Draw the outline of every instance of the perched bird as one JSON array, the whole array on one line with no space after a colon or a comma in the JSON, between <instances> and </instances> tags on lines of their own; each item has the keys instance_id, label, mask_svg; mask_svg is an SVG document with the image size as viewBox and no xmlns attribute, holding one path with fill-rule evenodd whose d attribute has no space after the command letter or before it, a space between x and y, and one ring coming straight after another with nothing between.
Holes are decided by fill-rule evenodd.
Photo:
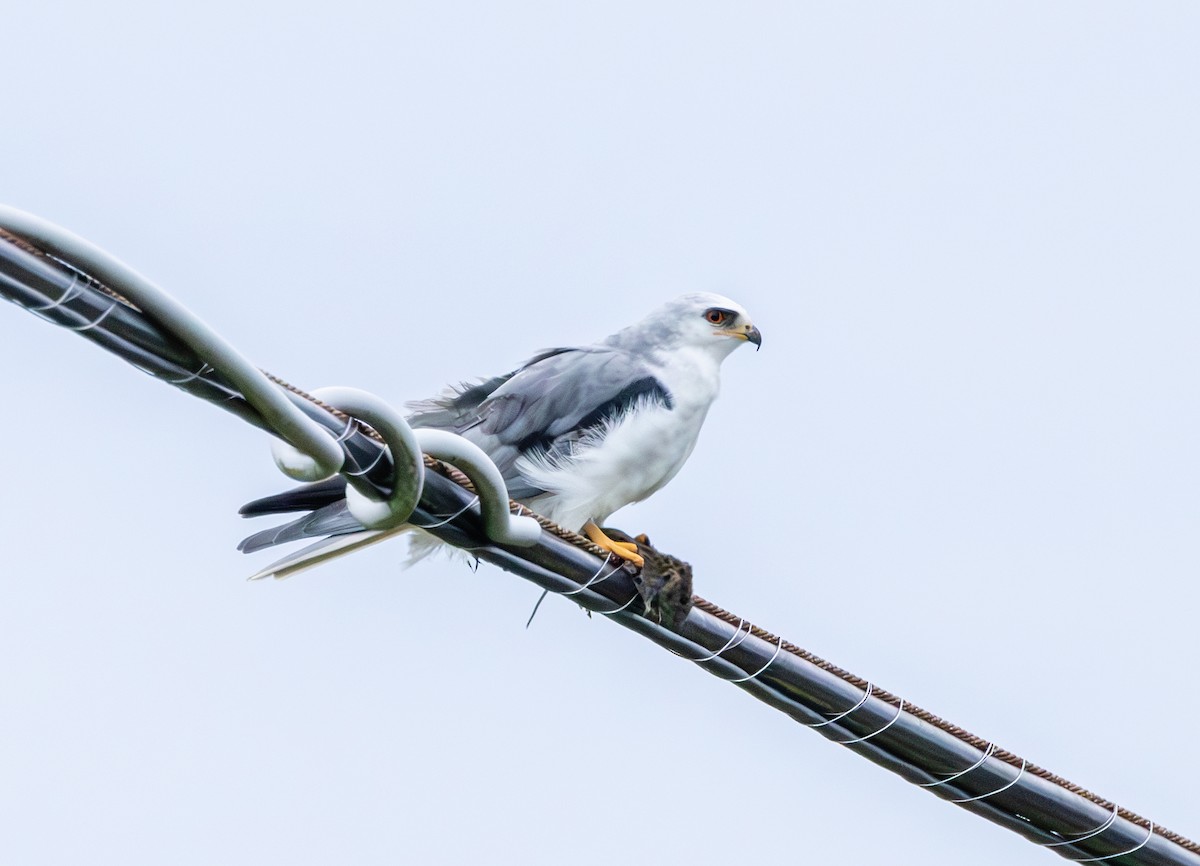
<instances>
[{"instance_id":1,"label":"perched bird","mask_svg":"<svg viewBox=\"0 0 1200 866\"><path fill-rule=\"evenodd\" d=\"M719 294L688 294L670 301L640 321L590 346L544 350L510 373L448 391L438 398L411 404L410 425L457 432L483 449L499 467L512 497L564 527L585 533L595 544L641 566L635 544L611 540L599 527L619 508L654 494L676 475L693 450L709 408L718 395L720 363L743 342L761 346L761 335L741 306ZM241 513L252 515L305 508L315 512L280 529L266 530L244 540L240 547L247 552L299 538L345 534L363 530L344 508L344 481L332 479L246 505Z\"/></svg>"}]
</instances>

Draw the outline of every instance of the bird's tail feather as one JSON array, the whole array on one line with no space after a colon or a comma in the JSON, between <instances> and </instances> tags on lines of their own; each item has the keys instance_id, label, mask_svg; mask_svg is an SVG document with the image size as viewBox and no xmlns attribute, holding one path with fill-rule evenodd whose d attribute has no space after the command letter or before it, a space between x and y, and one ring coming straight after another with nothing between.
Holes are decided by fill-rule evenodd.
<instances>
[{"instance_id":1,"label":"bird's tail feather","mask_svg":"<svg viewBox=\"0 0 1200 866\"><path fill-rule=\"evenodd\" d=\"M402 526L389 530L365 530L354 533L329 537L307 546L272 563L249 577L250 581L270 577L281 579L286 578L335 558L342 556L406 531L414 531L412 526Z\"/></svg>"},{"instance_id":2,"label":"bird's tail feather","mask_svg":"<svg viewBox=\"0 0 1200 866\"><path fill-rule=\"evenodd\" d=\"M432 535L416 527L407 524L388 530L366 530L324 538L274 562L249 577L250 581L271 577L283 579L373 544L402 535L407 535L409 543L407 556L400 562L401 568L406 569L436 554L445 553L450 559L470 563L474 560L467 552L441 541Z\"/></svg>"},{"instance_id":3,"label":"bird's tail feather","mask_svg":"<svg viewBox=\"0 0 1200 866\"><path fill-rule=\"evenodd\" d=\"M300 540L325 536L337 536L356 533L365 528L350 514L344 500L340 500L282 525L259 531L242 540L237 548L246 553L252 553L268 547Z\"/></svg>"},{"instance_id":4,"label":"bird's tail feather","mask_svg":"<svg viewBox=\"0 0 1200 866\"><path fill-rule=\"evenodd\" d=\"M239 510L239 514L245 517L251 517L301 511L315 511L325 506L332 504L345 497L346 479L340 475L329 479L296 487L284 492L261 498L245 504Z\"/></svg>"}]
</instances>

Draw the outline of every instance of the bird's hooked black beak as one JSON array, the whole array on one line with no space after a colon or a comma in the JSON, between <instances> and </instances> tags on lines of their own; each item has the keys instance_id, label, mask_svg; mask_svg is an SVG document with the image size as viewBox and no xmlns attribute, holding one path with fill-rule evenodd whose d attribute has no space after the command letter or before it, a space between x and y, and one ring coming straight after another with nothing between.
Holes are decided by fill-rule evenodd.
<instances>
[{"instance_id":1,"label":"bird's hooked black beak","mask_svg":"<svg viewBox=\"0 0 1200 866\"><path fill-rule=\"evenodd\" d=\"M752 325L748 325L745 334L745 339L756 346L756 351L760 351L762 340L761 333L758 328Z\"/></svg>"}]
</instances>

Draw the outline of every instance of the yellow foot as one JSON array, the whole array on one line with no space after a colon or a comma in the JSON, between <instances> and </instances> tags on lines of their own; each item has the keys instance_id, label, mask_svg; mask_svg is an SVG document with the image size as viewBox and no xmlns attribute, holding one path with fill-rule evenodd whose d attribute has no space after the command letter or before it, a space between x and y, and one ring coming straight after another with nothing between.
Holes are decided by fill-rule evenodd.
<instances>
[{"instance_id":1,"label":"yellow foot","mask_svg":"<svg viewBox=\"0 0 1200 866\"><path fill-rule=\"evenodd\" d=\"M594 523L590 521L583 526L583 531L592 542L604 549L632 563L640 568L644 565L643 557L637 553L637 545L630 542L619 542L610 538Z\"/></svg>"}]
</instances>

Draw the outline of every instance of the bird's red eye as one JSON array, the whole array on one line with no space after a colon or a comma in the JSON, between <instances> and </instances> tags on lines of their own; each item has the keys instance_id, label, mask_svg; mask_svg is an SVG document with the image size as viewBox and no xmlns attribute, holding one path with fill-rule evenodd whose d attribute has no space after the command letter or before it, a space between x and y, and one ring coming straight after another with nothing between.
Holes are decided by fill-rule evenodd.
<instances>
[{"instance_id":1,"label":"bird's red eye","mask_svg":"<svg viewBox=\"0 0 1200 866\"><path fill-rule=\"evenodd\" d=\"M727 320L728 315L725 311L718 309L709 309L705 314L705 318L710 324L717 325L723 324Z\"/></svg>"}]
</instances>

